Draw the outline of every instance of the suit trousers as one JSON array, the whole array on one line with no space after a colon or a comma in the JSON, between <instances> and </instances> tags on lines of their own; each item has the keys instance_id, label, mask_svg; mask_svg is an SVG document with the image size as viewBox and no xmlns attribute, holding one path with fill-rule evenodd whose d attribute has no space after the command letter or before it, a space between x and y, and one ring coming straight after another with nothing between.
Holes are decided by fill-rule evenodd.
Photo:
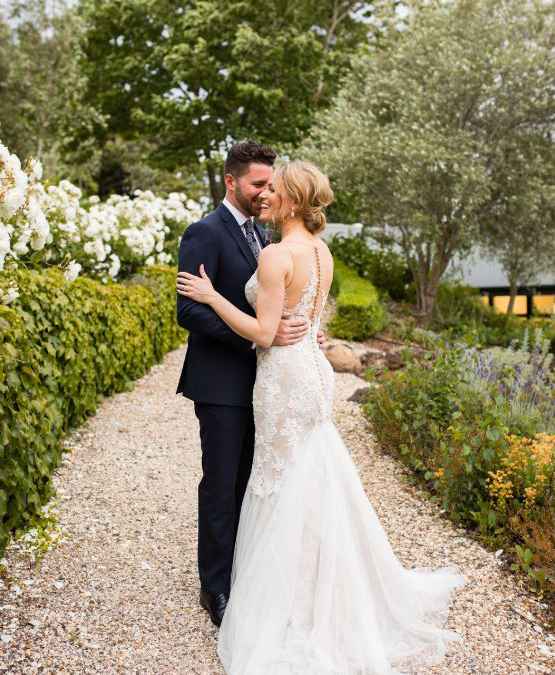
<instances>
[{"instance_id":1,"label":"suit trousers","mask_svg":"<svg viewBox=\"0 0 555 675\"><path fill-rule=\"evenodd\" d=\"M242 502L251 471L254 451L254 419L252 407L217 405L195 402L195 412L200 424L203 475L198 488L198 562L201 589L213 594L224 593L229 596L234 550Z\"/></svg>"}]
</instances>

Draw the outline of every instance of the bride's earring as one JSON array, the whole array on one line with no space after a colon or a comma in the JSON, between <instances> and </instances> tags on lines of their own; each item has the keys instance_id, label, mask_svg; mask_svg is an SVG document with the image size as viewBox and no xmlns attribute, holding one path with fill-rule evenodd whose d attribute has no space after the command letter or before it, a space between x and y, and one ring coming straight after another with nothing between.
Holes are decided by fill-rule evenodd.
<instances>
[{"instance_id":1,"label":"bride's earring","mask_svg":"<svg viewBox=\"0 0 555 675\"><path fill-rule=\"evenodd\" d=\"M291 211L291 217L292 219L295 218L295 211L293 208Z\"/></svg>"}]
</instances>

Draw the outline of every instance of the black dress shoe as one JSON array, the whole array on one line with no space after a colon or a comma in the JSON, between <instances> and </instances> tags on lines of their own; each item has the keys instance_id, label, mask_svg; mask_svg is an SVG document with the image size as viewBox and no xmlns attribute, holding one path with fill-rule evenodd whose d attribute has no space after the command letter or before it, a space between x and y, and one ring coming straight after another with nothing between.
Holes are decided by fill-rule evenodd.
<instances>
[{"instance_id":1,"label":"black dress shoe","mask_svg":"<svg viewBox=\"0 0 555 675\"><path fill-rule=\"evenodd\" d=\"M201 590L200 595L200 603L203 608L207 610L213 623L217 626L220 626L222 621L227 604L228 598L225 593L213 594Z\"/></svg>"}]
</instances>

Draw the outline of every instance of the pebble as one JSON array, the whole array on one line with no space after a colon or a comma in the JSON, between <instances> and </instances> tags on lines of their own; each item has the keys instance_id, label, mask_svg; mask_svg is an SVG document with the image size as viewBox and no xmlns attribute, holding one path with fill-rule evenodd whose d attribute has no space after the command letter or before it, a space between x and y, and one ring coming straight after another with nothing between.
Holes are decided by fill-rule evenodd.
<instances>
[{"instance_id":1,"label":"pebble","mask_svg":"<svg viewBox=\"0 0 555 675\"><path fill-rule=\"evenodd\" d=\"M40 566L31 566L28 554L13 543L6 552L0 590L0 672L12 675L111 674L148 675L223 675L215 650L217 631L199 605L196 553L197 487L201 470L198 425L191 402L174 393L183 360L183 348L169 354L130 390L103 401L94 417L65 439L67 453L55 477L62 540L46 554ZM408 471L376 446L359 406L347 400L363 382L352 374L336 374L335 420L359 469L363 484L400 560L408 567L457 565L469 583L455 595L448 625L461 633L463 640L451 646L443 662L413 675L520 675L555 672L554 639L547 626L546 608L499 565L498 558L446 520L426 495L408 481Z\"/></svg>"}]
</instances>

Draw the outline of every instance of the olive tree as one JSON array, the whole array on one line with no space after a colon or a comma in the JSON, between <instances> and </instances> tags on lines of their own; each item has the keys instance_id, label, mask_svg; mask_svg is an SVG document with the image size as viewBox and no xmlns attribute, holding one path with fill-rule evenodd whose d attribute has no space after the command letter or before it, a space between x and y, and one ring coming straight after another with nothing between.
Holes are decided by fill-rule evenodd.
<instances>
[{"instance_id":1,"label":"olive tree","mask_svg":"<svg viewBox=\"0 0 555 675\"><path fill-rule=\"evenodd\" d=\"M482 223L480 240L483 248L494 258L498 260L509 281L510 297L507 313L513 313L518 286L532 284L543 273L555 274L555 163L553 159L553 144L551 135L547 133L543 147L537 141L530 148L526 135L522 138L516 138L513 145L505 144L503 151L505 158L501 175L494 175L495 191L491 213Z\"/></svg>"},{"instance_id":2,"label":"olive tree","mask_svg":"<svg viewBox=\"0 0 555 675\"><path fill-rule=\"evenodd\" d=\"M425 321L431 318L439 283L454 255L466 255L490 223L493 228L511 168L505 148L526 145L528 153L544 147L555 117L553 46L553 24L550 3L514 0L437 1L405 3L409 8L405 31L389 31L381 40L379 49L370 50L354 59L351 70L331 107L319 114L301 154L311 156L328 171L343 200L351 203L365 222L382 225L386 234L401 247L415 279L418 309ZM518 195L518 184L512 184L512 194Z\"/></svg>"}]
</instances>

